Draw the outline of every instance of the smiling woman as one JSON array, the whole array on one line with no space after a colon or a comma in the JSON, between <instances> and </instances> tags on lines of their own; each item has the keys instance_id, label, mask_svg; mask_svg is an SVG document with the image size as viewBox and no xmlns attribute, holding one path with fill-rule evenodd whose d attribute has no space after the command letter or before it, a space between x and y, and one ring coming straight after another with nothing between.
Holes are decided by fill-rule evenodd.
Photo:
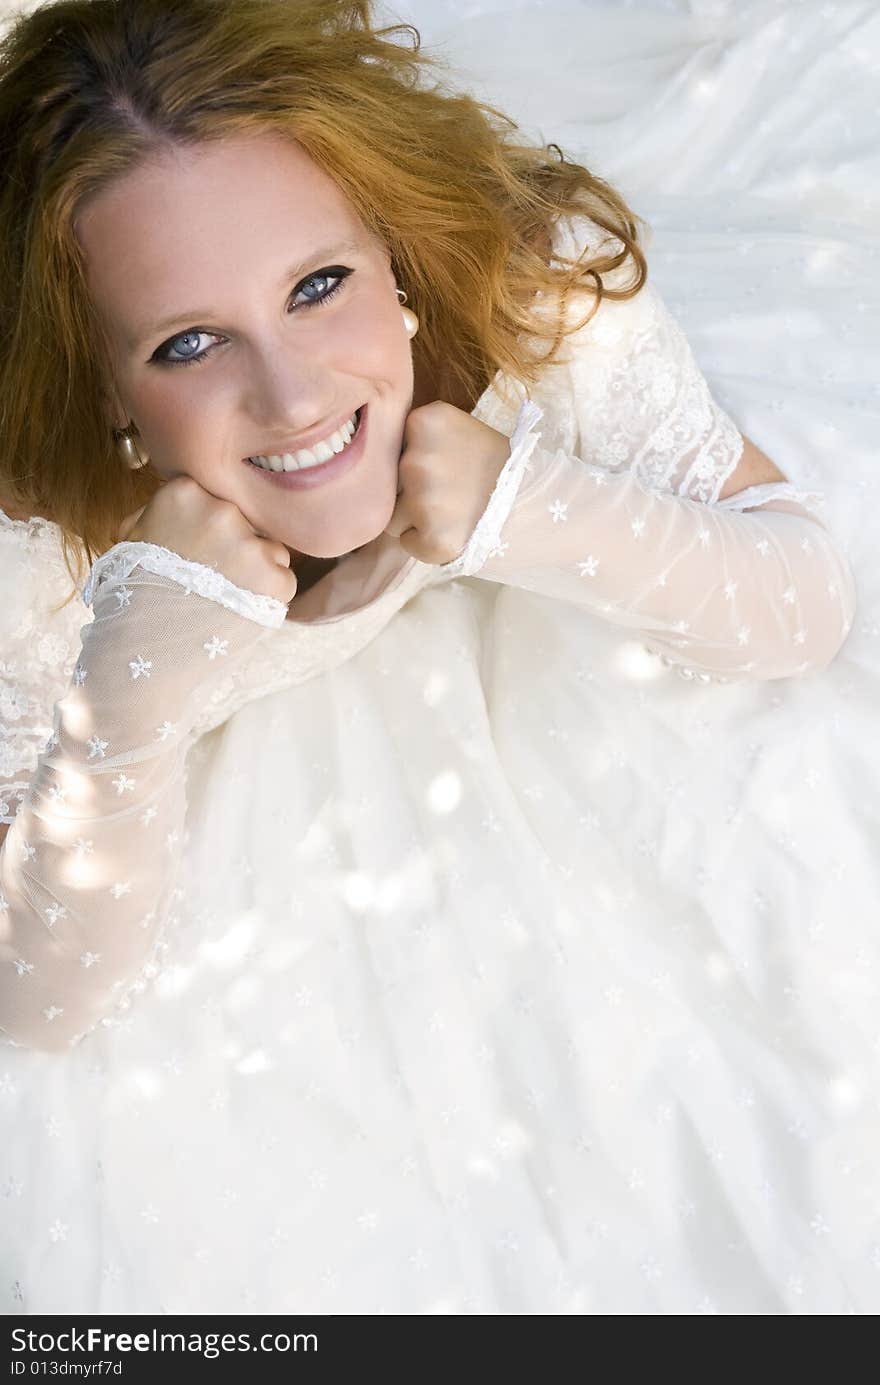
<instances>
[{"instance_id":1,"label":"smiling woman","mask_svg":"<svg viewBox=\"0 0 880 1385\"><path fill-rule=\"evenodd\" d=\"M632 261L632 283L606 290L611 298L636 292L646 273L635 216L615 190L558 150L516 141L516 128L467 94L425 89L417 31L412 48L371 27L367 7L315 0L240 1L228 11L207 0L190 7L194 70L185 103L165 54L186 41L170 22L166 0L122 0L109 6L83 0L77 12L94 75L83 86L51 5L42 6L6 38L0 136L8 189L30 186L33 212L11 195L0 207L0 288L17 328L3 341L0 494L57 523L71 576L112 546L123 518L143 506L163 480L189 474L295 553L333 559L379 536L389 518L406 413L435 397L471 409L499 367L529 384L562 341L557 325L532 314L537 295L595 283L594 273ZM314 437L367 401L371 405L372 466L333 495L312 491L278 510L265 486L237 466L240 457L269 452L282 441ZM615 236L617 247L574 265L548 264L549 229L561 212L586 210ZM146 465L136 473L119 467L112 435L126 427ZM420 321L412 346L402 330L398 286ZM146 64L118 47L121 32L145 35ZM48 115L32 93L44 83L68 94ZM254 50L237 52L239 22L254 35ZM223 82L234 83L237 98L226 105L213 96ZM201 13L213 28L210 46L199 37ZM117 100L118 83L131 83L126 101ZM25 257L25 215L33 244ZM481 168L476 181L461 170Z\"/></svg>"},{"instance_id":2,"label":"smiling woman","mask_svg":"<svg viewBox=\"0 0 880 1385\"><path fill-rule=\"evenodd\" d=\"M394 507L404 423L412 401L413 364L388 250L360 221L338 185L294 142L271 134L237 137L151 157L83 202L74 223L83 250L90 297L101 317L112 368L110 425L121 430L132 418L153 473L164 480L186 474L211 494L235 504L255 530L283 543L294 554L333 560L380 535ZM284 476L291 503L278 503L286 492L241 459L292 453L324 440L368 403L370 455L333 484L318 484L358 449L354 443L324 468ZM186 237L168 239L163 230L176 219L188 228ZM347 245L348 262L326 265L325 257ZM229 209L258 207L261 215L231 215ZM154 304L180 306L157 320ZM211 304L210 314L186 305Z\"/></svg>"},{"instance_id":3,"label":"smiling woman","mask_svg":"<svg viewBox=\"0 0 880 1385\"><path fill-rule=\"evenodd\" d=\"M427 56L375 25L366 0L56 0L14 20L0 51L0 492L32 522L0 525L0 999L4 1175L16 1186L4 1227L5 1280L27 1313L399 1313L690 1312L712 1291L724 1311L776 1311L768 1266L801 1264L804 1190L816 1182L786 1130L816 1123L817 1042L781 1044L772 977L804 974L778 962L783 933L716 885L704 824L721 814L719 859L744 871L729 804L752 760L762 681L825 676L854 620L853 578L810 493L761 481L763 461L716 399L682 331L648 277L636 219L617 191L551 146L530 145L500 113L435 81ZM87 581L64 606L68 537L92 559ZM772 1219L748 1178L782 1168ZM754 1087L781 1106L767 1122L730 1094ZM737 1155L723 1187L713 1137L720 1120ZM763 764L760 798L785 827L790 793L769 793ZM706 1199L698 1225L675 1216L676 1196ZM789 926L801 968L809 966L801 909ZM718 958L743 938L739 986ZM701 761L709 765L703 799L690 801ZM733 1214L749 1254L731 1254Z\"/></svg>"}]
</instances>

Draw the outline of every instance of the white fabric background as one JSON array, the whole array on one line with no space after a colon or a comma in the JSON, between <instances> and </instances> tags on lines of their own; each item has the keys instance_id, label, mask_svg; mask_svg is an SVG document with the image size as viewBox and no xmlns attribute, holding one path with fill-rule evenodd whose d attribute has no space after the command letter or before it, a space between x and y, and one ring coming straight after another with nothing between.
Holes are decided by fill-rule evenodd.
<instances>
[{"instance_id":1,"label":"white fabric background","mask_svg":"<svg viewBox=\"0 0 880 1385\"><path fill-rule=\"evenodd\" d=\"M415 22L462 82L613 182L654 228L649 270L684 328L720 404L793 481L826 492L825 518L845 547L859 584L860 614L841 657L823 676L727 690L627 679L614 630L571 655L584 626L561 609L549 630L540 600L519 602L515 636L500 628L493 669L509 648L508 677L485 689L502 776L481 760L480 628L497 592L477 579L421 596L346 670L296 691L296 713L310 735L251 765L256 736L284 728L289 694L252 702L193 755L193 865L204 882L202 975L183 965L165 986L162 1043L148 1021L60 1067L46 1055L12 1054L0 1069L0 1111L16 1134L0 1155L6 1311L875 1314L880 1306L878 799L878 260L880 19L873 4L424 4L382 11ZM471 763L487 797L479 853L455 854L456 785ZM332 787L346 805L352 856L341 856L326 807ZM450 894L404 849L424 829ZM269 948L258 921L285 906L297 927ZM288 1034L282 1110L277 1056L267 1039ZM548 858L546 880L527 870L538 843ZM292 841L297 886L277 862ZM430 706L436 740L418 736ZM266 815L249 817L245 784Z\"/></svg>"}]
</instances>

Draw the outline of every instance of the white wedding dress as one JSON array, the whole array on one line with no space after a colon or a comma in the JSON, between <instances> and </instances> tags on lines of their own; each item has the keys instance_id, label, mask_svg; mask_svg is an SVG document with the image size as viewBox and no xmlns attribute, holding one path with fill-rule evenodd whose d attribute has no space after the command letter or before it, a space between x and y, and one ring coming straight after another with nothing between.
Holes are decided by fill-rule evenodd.
<instances>
[{"instance_id":1,"label":"white wedding dress","mask_svg":"<svg viewBox=\"0 0 880 1385\"><path fill-rule=\"evenodd\" d=\"M819 1075L872 1063L869 996L854 989L842 1022L833 981L838 944L797 897L741 900L736 873L795 848L731 814L731 801L763 790L746 747L782 697L806 696L832 675L858 609L851 568L820 512L822 495L786 481L717 498L741 456L742 436L712 395L681 329L651 280L633 300L605 303L527 400L519 382L496 376L473 414L512 438L510 460L462 556L439 568L412 559L387 535L351 555L287 608L154 545L121 543L96 562L82 600L53 615L67 583L53 524L0 520L4 612L0 624L0 816L11 825L0 859L0 1117L3 1121L2 1265L8 1313L870 1313L878 1272L867 1268L871 1199L858 1154L877 1133L818 1101ZM571 256L603 236L579 217L558 223L553 249ZM862 1173L840 1179L843 1152Z\"/></svg>"}]
</instances>

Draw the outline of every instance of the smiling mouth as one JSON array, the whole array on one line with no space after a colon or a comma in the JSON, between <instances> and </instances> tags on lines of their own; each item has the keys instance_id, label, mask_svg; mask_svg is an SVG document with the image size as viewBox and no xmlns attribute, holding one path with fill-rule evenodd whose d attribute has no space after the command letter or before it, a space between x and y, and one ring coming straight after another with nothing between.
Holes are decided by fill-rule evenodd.
<instances>
[{"instance_id":1,"label":"smiling mouth","mask_svg":"<svg viewBox=\"0 0 880 1385\"><path fill-rule=\"evenodd\" d=\"M259 473L266 483L277 491L311 491L334 483L360 467L370 440L372 411L366 402L355 413L357 424L349 442L326 460L310 466L274 469L261 466L246 459L242 459L252 470Z\"/></svg>"},{"instance_id":2,"label":"smiling mouth","mask_svg":"<svg viewBox=\"0 0 880 1385\"><path fill-rule=\"evenodd\" d=\"M341 455L353 444L359 432L365 405L361 405L354 413L355 423L354 430L348 440L339 451L333 453L329 458L304 464L293 463L290 467L276 468L262 466L251 457L243 459L258 469L277 473L282 471L288 474L315 469L328 464ZM272 455L292 455L287 453L279 454ZM312 450L304 448L300 451Z\"/></svg>"}]
</instances>

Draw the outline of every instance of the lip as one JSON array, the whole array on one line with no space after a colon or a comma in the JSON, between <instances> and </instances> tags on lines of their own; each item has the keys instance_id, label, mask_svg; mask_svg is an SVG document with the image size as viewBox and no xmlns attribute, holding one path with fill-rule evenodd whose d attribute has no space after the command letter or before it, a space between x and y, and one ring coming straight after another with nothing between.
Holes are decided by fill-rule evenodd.
<instances>
[{"instance_id":1,"label":"lip","mask_svg":"<svg viewBox=\"0 0 880 1385\"><path fill-rule=\"evenodd\" d=\"M339 478L355 466L364 452L366 434L368 426L368 407L365 403L357 412L359 419L357 431L352 442L340 452L318 465L302 470L276 472L259 467L246 460L242 462L254 473L279 487L286 489L309 489Z\"/></svg>"}]
</instances>

